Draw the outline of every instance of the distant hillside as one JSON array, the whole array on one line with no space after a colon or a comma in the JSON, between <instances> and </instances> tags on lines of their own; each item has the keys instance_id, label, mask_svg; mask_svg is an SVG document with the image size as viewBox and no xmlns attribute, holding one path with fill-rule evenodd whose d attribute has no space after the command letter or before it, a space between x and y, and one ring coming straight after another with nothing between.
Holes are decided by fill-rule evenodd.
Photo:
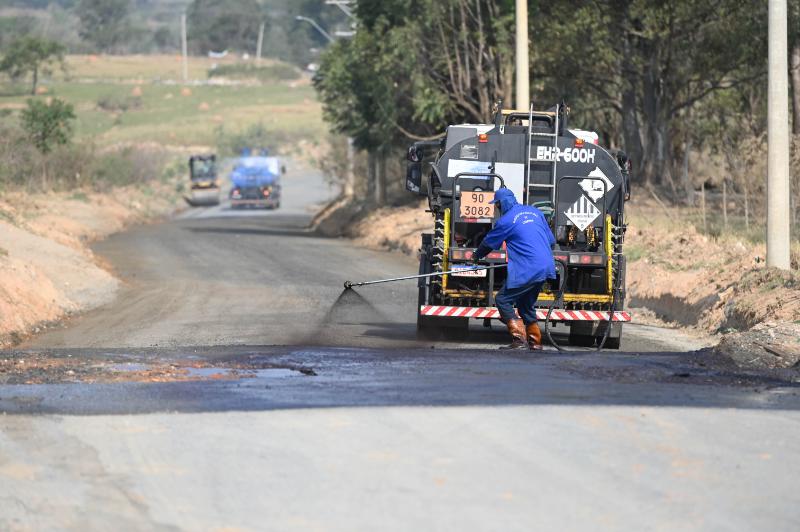
<instances>
[{"instance_id":1,"label":"distant hillside","mask_svg":"<svg viewBox=\"0 0 800 532\"><path fill-rule=\"evenodd\" d=\"M328 45L328 40L310 24L295 19L299 15L313 19L330 33L350 27L350 21L336 6L326 5L324 0L129 0L127 16L114 16L95 24L96 33L105 32L99 38L86 37L87 18L80 15L80 6L88 1L93 5L87 10L92 16L99 12L96 6L120 5L117 0L0 0L0 49L17 37L24 35L40 36L66 45L70 53L101 53L124 54L175 53L180 51L180 16L187 13L190 52L203 55L211 50L255 54L259 26L262 22L266 27L262 49L263 56L290 62L302 67L318 60L319 51Z\"/></svg>"}]
</instances>

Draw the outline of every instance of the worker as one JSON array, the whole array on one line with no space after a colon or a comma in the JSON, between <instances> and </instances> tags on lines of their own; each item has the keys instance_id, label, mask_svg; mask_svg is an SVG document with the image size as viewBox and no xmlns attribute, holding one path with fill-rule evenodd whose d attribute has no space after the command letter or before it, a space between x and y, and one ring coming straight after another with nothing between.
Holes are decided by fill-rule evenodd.
<instances>
[{"instance_id":1,"label":"worker","mask_svg":"<svg viewBox=\"0 0 800 532\"><path fill-rule=\"evenodd\" d=\"M497 294L495 300L501 319L505 323L512 338L512 343L500 349L521 349L542 350L541 331L538 325L535 304L543 284L547 280L556 278L555 266L552 251L555 241L551 230L541 211L534 207L519 204L511 190L504 187L497 191L491 203L496 205L500 215L494 227L485 237L473 256L475 264L492 251L500 248L505 241L508 256L507 279ZM514 308L516 304L521 319L517 317Z\"/></svg>"}]
</instances>

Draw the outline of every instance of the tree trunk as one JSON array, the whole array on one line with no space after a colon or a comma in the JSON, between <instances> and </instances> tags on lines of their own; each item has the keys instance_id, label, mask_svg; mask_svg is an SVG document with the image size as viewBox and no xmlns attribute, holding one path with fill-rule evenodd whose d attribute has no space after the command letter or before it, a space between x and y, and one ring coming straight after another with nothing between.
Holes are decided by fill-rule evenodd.
<instances>
[{"instance_id":1,"label":"tree trunk","mask_svg":"<svg viewBox=\"0 0 800 532\"><path fill-rule=\"evenodd\" d=\"M347 198L352 198L355 194L355 151L352 137L348 137L346 141L346 155L347 159L345 173L345 177L342 189L343 196Z\"/></svg>"},{"instance_id":2,"label":"tree trunk","mask_svg":"<svg viewBox=\"0 0 800 532\"><path fill-rule=\"evenodd\" d=\"M790 60L791 68L792 108L793 112L792 129L792 133L796 135L800 133L800 39L792 46Z\"/></svg>"},{"instance_id":3,"label":"tree trunk","mask_svg":"<svg viewBox=\"0 0 800 532\"><path fill-rule=\"evenodd\" d=\"M368 152L367 177L367 201L374 201L376 196L375 192L376 188L376 154L374 149L370 149Z\"/></svg>"},{"instance_id":4,"label":"tree trunk","mask_svg":"<svg viewBox=\"0 0 800 532\"><path fill-rule=\"evenodd\" d=\"M686 199L688 205L692 205L694 201L694 192L690 176L690 156L692 148L692 138L687 129L683 155L682 174L681 179Z\"/></svg>"},{"instance_id":5,"label":"tree trunk","mask_svg":"<svg viewBox=\"0 0 800 532\"><path fill-rule=\"evenodd\" d=\"M36 90L38 82L38 68L34 66L33 73L33 77L31 94L34 95L36 94Z\"/></svg>"},{"instance_id":6,"label":"tree trunk","mask_svg":"<svg viewBox=\"0 0 800 532\"><path fill-rule=\"evenodd\" d=\"M644 170L644 157L640 125L638 114L637 90L639 86L639 79L633 59L633 48L632 37L629 27L628 3L624 2L616 8L620 15L618 19L619 25L619 33L623 36L621 40L622 49L620 69L624 81L622 96L622 122L623 148L631 162L632 167L631 172L635 178L640 178Z\"/></svg>"},{"instance_id":7,"label":"tree trunk","mask_svg":"<svg viewBox=\"0 0 800 532\"><path fill-rule=\"evenodd\" d=\"M629 86L624 90L622 100L622 125L624 146L623 147L632 164L632 172L634 176L641 177L644 168L643 145L642 147L641 132L637 112L635 86Z\"/></svg>"},{"instance_id":8,"label":"tree trunk","mask_svg":"<svg viewBox=\"0 0 800 532\"><path fill-rule=\"evenodd\" d=\"M647 67L644 78L643 111L645 128L644 163L644 178L646 182L659 184L662 182L664 167L664 149L663 128L659 118L661 114L661 99L659 93L660 86L658 74L658 67L655 55L651 53L651 60Z\"/></svg>"},{"instance_id":9,"label":"tree trunk","mask_svg":"<svg viewBox=\"0 0 800 532\"><path fill-rule=\"evenodd\" d=\"M375 198L375 202L378 207L384 206L386 203L386 187L387 183L386 174L386 163L387 157L385 148L382 148L379 152L378 156L376 177Z\"/></svg>"},{"instance_id":10,"label":"tree trunk","mask_svg":"<svg viewBox=\"0 0 800 532\"><path fill-rule=\"evenodd\" d=\"M671 153L669 102L662 92L661 83L655 71L657 67L654 62L645 80L645 103L644 108L646 135L646 144L644 149L645 165L644 177L646 181L659 185L669 184L674 191L674 184L669 157Z\"/></svg>"}]
</instances>

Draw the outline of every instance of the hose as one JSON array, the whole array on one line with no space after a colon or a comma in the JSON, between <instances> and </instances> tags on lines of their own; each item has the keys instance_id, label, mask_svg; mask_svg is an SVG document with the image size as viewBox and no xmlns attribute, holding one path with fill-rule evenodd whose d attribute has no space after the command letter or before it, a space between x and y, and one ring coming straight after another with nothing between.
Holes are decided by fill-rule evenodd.
<instances>
[{"instance_id":1,"label":"hose","mask_svg":"<svg viewBox=\"0 0 800 532\"><path fill-rule=\"evenodd\" d=\"M610 332L612 328L614 315L616 310L617 296L618 291L616 286L614 286L612 292L612 303L611 303L607 325L602 339L597 348L596 351L601 351L610 335Z\"/></svg>"},{"instance_id":2,"label":"hose","mask_svg":"<svg viewBox=\"0 0 800 532\"><path fill-rule=\"evenodd\" d=\"M597 348L598 352L602 350L610 334L613 324L614 315L618 301L618 296L620 289L619 285L621 276L618 271L614 271L614 282L612 288L612 301L609 313L608 325L607 325L602 339ZM619 269L618 264L619 258L622 254L622 245L616 242L612 251L612 266L615 270ZM625 226L620 227L624 235ZM619 237L618 233L615 237ZM615 264L618 267L614 268Z\"/></svg>"},{"instance_id":3,"label":"hose","mask_svg":"<svg viewBox=\"0 0 800 532\"><path fill-rule=\"evenodd\" d=\"M560 270L559 277L559 285L553 295L553 298L548 308L545 323L545 334L551 344L559 351L565 351L553 338L550 331L550 317L557 303L562 300L564 287L566 282L567 266L563 260L557 259L555 261L558 270Z\"/></svg>"},{"instance_id":4,"label":"hose","mask_svg":"<svg viewBox=\"0 0 800 532\"><path fill-rule=\"evenodd\" d=\"M564 348L559 345L553 338L550 329L550 321L551 315L557 303L561 301L563 297L563 292L566 281L566 276L567 268L565 262L557 259L556 262L557 269L560 270L559 277L559 285L553 295L554 296L548 307L545 323L545 334L551 344L559 351L564 351ZM601 351L610 335L617 303L618 287L618 278L621 276L616 276L612 294L612 301L609 314L608 324L601 341L595 351Z\"/></svg>"}]
</instances>

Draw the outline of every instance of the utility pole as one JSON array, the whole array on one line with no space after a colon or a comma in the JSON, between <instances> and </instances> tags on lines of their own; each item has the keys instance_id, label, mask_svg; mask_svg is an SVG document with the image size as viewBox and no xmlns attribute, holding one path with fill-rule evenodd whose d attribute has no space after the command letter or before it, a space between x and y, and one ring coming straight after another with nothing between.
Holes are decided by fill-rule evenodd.
<instances>
[{"instance_id":1,"label":"utility pole","mask_svg":"<svg viewBox=\"0 0 800 532\"><path fill-rule=\"evenodd\" d=\"M265 26L265 23L262 22L259 28L258 40L257 40L256 63L258 65L260 65L262 56L262 52L263 38Z\"/></svg>"},{"instance_id":2,"label":"utility pole","mask_svg":"<svg viewBox=\"0 0 800 532\"><path fill-rule=\"evenodd\" d=\"M528 0L516 0L516 110L527 110L530 106L529 80L528 23Z\"/></svg>"},{"instance_id":3,"label":"utility pole","mask_svg":"<svg viewBox=\"0 0 800 532\"><path fill-rule=\"evenodd\" d=\"M188 81L188 60L187 39L186 16L185 14L181 14L181 29L182 51L182 75L184 83Z\"/></svg>"},{"instance_id":4,"label":"utility pole","mask_svg":"<svg viewBox=\"0 0 800 532\"><path fill-rule=\"evenodd\" d=\"M768 18L768 148L767 203L767 266L790 269L790 223L789 136L788 74L787 11L786 0L769 0Z\"/></svg>"}]
</instances>

